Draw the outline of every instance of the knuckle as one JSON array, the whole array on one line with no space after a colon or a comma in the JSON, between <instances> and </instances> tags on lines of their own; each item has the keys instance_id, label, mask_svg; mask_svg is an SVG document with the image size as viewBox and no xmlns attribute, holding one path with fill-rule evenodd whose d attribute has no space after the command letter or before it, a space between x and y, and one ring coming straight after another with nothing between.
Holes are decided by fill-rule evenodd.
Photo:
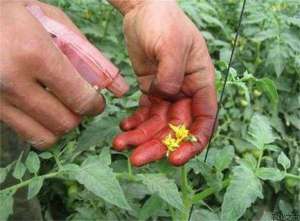
<instances>
[{"instance_id":1,"label":"knuckle","mask_svg":"<svg viewBox=\"0 0 300 221\"><path fill-rule=\"evenodd\" d=\"M82 95L78 97L76 102L75 103L77 104L75 109L74 112L80 115L86 115L84 114L91 115L95 115L102 112L104 108L104 100L102 96L100 95L95 91L91 94L92 93L85 94L87 95Z\"/></svg>"},{"instance_id":2,"label":"knuckle","mask_svg":"<svg viewBox=\"0 0 300 221\"><path fill-rule=\"evenodd\" d=\"M38 138L28 139L27 142L34 146L36 148L40 150L47 149L51 147L51 146L55 144L58 138L56 136L52 135L48 135L43 137Z\"/></svg>"},{"instance_id":3,"label":"knuckle","mask_svg":"<svg viewBox=\"0 0 300 221\"><path fill-rule=\"evenodd\" d=\"M64 134L68 132L74 128L77 127L80 121L80 118L78 117L63 117L60 121L60 125L57 129L58 134Z\"/></svg>"},{"instance_id":4,"label":"knuckle","mask_svg":"<svg viewBox=\"0 0 300 221\"><path fill-rule=\"evenodd\" d=\"M160 82L162 83L157 83L157 86L156 86L159 92L166 95L176 95L180 90L180 86L176 84L173 84L165 82Z\"/></svg>"}]
</instances>

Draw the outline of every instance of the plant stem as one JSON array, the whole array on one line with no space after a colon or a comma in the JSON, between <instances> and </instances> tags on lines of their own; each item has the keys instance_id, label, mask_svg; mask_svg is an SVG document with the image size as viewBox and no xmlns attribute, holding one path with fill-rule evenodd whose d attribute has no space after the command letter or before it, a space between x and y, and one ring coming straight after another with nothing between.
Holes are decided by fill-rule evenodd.
<instances>
[{"instance_id":1,"label":"plant stem","mask_svg":"<svg viewBox=\"0 0 300 221\"><path fill-rule=\"evenodd\" d=\"M262 150L260 150L259 156L256 168L257 170L260 166L261 162L264 152L263 148Z\"/></svg>"},{"instance_id":2,"label":"plant stem","mask_svg":"<svg viewBox=\"0 0 300 221\"><path fill-rule=\"evenodd\" d=\"M194 195L191 202L196 203L203 200L216 192L215 191L212 187L208 187L210 188L207 188L199 193ZM228 186L230 182L230 178L226 179L222 182L222 189Z\"/></svg>"},{"instance_id":3,"label":"plant stem","mask_svg":"<svg viewBox=\"0 0 300 221\"><path fill-rule=\"evenodd\" d=\"M2 190L0 190L0 193L3 192L16 190L23 187L28 185L31 181L32 183L33 178L36 178L34 177L31 178L27 180L12 186L6 188ZM54 172L40 176L38 176L44 179L52 178L58 175L61 172Z\"/></svg>"},{"instance_id":4,"label":"plant stem","mask_svg":"<svg viewBox=\"0 0 300 221\"><path fill-rule=\"evenodd\" d=\"M132 168L129 157L127 159L128 172L129 176L130 176L134 175L132 173Z\"/></svg>"},{"instance_id":5,"label":"plant stem","mask_svg":"<svg viewBox=\"0 0 300 221\"><path fill-rule=\"evenodd\" d=\"M286 173L285 177L288 178L299 180L300 180L300 176L299 175L289 174L291 173Z\"/></svg>"},{"instance_id":6,"label":"plant stem","mask_svg":"<svg viewBox=\"0 0 300 221\"><path fill-rule=\"evenodd\" d=\"M187 176L187 169L185 165L181 167L181 189L183 198L183 202L185 211L182 214L182 216L180 220L187 220L189 219L189 215L192 204L191 198L190 197L188 181Z\"/></svg>"}]
</instances>

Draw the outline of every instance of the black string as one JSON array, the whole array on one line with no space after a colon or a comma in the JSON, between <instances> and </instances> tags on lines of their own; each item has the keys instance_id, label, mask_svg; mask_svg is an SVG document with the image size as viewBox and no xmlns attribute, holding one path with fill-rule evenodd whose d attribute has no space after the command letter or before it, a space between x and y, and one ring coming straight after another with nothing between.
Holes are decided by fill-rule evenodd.
<instances>
[{"instance_id":1,"label":"black string","mask_svg":"<svg viewBox=\"0 0 300 221\"><path fill-rule=\"evenodd\" d=\"M235 37L234 42L233 48L232 49L230 58L226 72L225 77L224 83L221 91L221 95L219 100L218 105L217 111L215 116L212 130L212 134L208 142L207 149L204 160L204 162L206 162L212 138L213 138L213 133L214 133L217 122L217 121L219 114L223 101L224 94L228 78L230 69L232 62L233 57L237 42L240 32L240 28L242 21L243 16L246 2L246 0L244 0L239 19L239 21Z\"/></svg>"},{"instance_id":2,"label":"black string","mask_svg":"<svg viewBox=\"0 0 300 221\"><path fill-rule=\"evenodd\" d=\"M233 47L231 53L230 59L228 65L225 76L225 78L221 92L220 99L219 99L217 111L215 116L212 130L212 134L208 142L207 149L204 160L204 162L206 162L208 154L210 147L211 141L213 137L217 121L221 107L223 102L224 94L228 78L231 65L237 42L238 37L239 37L242 20L246 3L246 0L243 0L243 3L242 8L240 14L239 20L235 37ZM190 221L192 212L194 208L194 207L193 203L190 211L188 220Z\"/></svg>"}]
</instances>

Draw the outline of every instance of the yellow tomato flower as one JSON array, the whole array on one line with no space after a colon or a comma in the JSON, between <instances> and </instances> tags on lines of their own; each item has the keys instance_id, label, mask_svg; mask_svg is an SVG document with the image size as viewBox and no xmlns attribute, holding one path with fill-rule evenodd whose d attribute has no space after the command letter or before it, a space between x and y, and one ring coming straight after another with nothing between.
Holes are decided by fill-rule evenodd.
<instances>
[{"instance_id":1,"label":"yellow tomato flower","mask_svg":"<svg viewBox=\"0 0 300 221\"><path fill-rule=\"evenodd\" d=\"M174 131L176 139L178 142L179 143L185 139L189 136L189 131L185 126L184 124L177 126L170 124L169 123L170 128Z\"/></svg>"},{"instance_id":2,"label":"yellow tomato flower","mask_svg":"<svg viewBox=\"0 0 300 221\"><path fill-rule=\"evenodd\" d=\"M163 139L162 143L168 148L167 155L168 157L169 153L175 151L180 145L183 141L197 142L197 138L194 135L190 134L189 130L186 128L184 124L176 126L172 124L169 124L169 126L174 133L176 137L172 137L172 134L170 133Z\"/></svg>"},{"instance_id":3,"label":"yellow tomato flower","mask_svg":"<svg viewBox=\"0 0 300 221\"><path fill-rule=\"evenodd\" d=\"M162 141L165 146L166 144L166 146L168 150L168 151L172 151L176 150L177 147L179 147L179 144L176 139L172 138L171 134L167 134L169 135L165 137L163 141Z\"/></svg>"}]
</instances>

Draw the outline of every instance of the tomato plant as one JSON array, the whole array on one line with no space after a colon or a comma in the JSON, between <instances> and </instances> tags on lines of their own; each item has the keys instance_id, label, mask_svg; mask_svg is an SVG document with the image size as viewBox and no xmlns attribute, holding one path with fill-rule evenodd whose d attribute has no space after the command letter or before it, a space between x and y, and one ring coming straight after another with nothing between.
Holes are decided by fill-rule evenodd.
<instances>
[{"instance_id":1,"label":"tomato plant","mask_svg":"<svg viewBox=\"0 0 300 221\"><path fill-rule=\"evenodd\" d=\"M18 184L8 186L0 190L0 201L5 203L0 205L0 219L5 220L13 211L13 196L18 189L28 188L28 200L38 195L45 219L90 220L223 220L271 220L274 213L283 214L300 214L299 208L300 120L300 71L300 6L298 1L290 0L248 1L234 60L230 73L224 101L220 114L219 126L212 141L211 148L206 162L204 162L205 151L182 167L173 167L165 160L138 168L132 167L128 158L128 152L117 152L111 149L112 139L119 131L118 125L121 119L134 111L138 105L140 95L124 44L121 15L106 2L93 0L48 0L47 2L61 7L81 29L84 34L120 68L131 86L130 92L122 99L118 99L103 91L107 101L106 111L98 117L85 119L79 127L64 137L60 142L47 152L30 152L20 156L18 160L0 169L0 183L5 183L6 177L13 176ZM216 85L220 92L229 58L242 1L234 0L189 0L180 0L179 4L202 32L206 39L216 68ZM57 199L62 200L64 209L48 205L55 205Z\"/></svg>"}]
</instances>

